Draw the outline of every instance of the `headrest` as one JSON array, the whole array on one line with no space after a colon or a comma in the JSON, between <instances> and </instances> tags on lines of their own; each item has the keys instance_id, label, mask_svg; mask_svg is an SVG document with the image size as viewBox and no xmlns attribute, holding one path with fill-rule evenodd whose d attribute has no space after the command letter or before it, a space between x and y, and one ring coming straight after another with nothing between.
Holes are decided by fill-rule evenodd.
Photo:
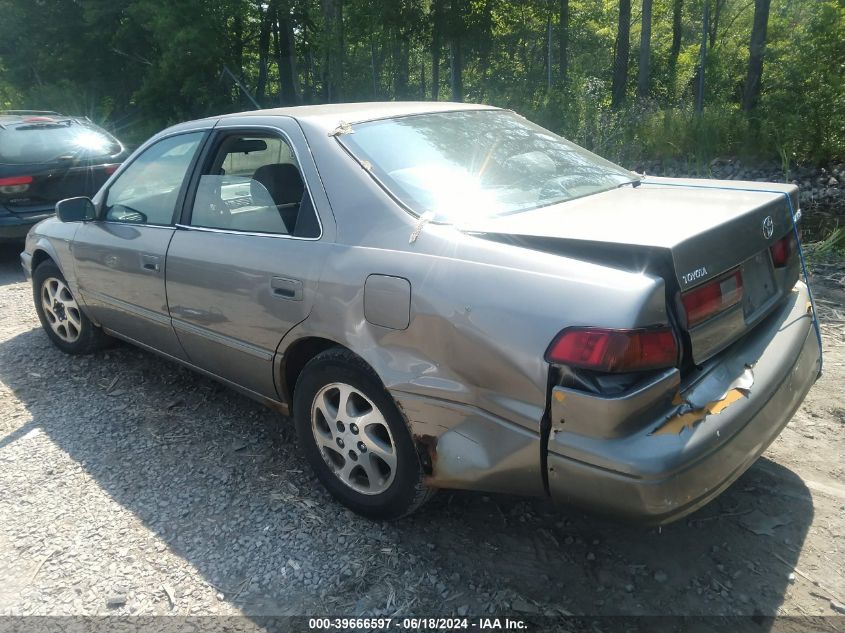
<instances>
[{"instance_id":1,"label":"headrest","mask_svg":"<svg viewBox=\"0 0 845 633\"><path fill-rule=\"evenodd\" d=\"M276 205L299 203L303 197L304 185L296 165L287 163L285 164L271 164L260 167L255 171L252 177L251 188L254 198L260 197L263 192L256 190L256 185L261 185L270 195Z\"/></svg>"}]
</instances>

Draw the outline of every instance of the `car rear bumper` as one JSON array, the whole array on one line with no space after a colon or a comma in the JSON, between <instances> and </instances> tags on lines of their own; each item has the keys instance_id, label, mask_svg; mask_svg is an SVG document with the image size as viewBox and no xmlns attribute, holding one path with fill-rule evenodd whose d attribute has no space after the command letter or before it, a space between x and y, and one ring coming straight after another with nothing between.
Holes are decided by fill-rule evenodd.
<instances>
[{"instance_id":1,"label":"car rear bumper","mask_svg":"<svg viewBox=\"0 0 845 633\"><path fill-rule=\"evenodd\" d=\"M818 377L820 350L813 330L806 285L798 283L788 302L737 345L720 355L693 384L677 386L670 404L634 433L608 439L588 437L562 431L550 436L548 458L549 491L554 499L584 505L610 514L653 523L673 522L706 504L736 480L764 451L787 424ZM710 393L703 400L700 392Z\"/></svg>"},{"instance_id":2,"label":"car rear bumper","mask_svg":"<svg viewBox=\"0 0 845 633\"><path fill-rule=\"evenodd\" d=\"M32 276L32 255L31 255L25 251L20 254L20 261L24 272L25 278L29 281Z\"/></svg>"},{"instance_id":3,"label":"car rear bumper","mask_svg":"<svg viewBox=\"0 0 845 633\"><path fill-rule=\"evenodd\" d=\"M12 213L0 215L0 241L7 242L15 242L24 240L30 228L39 222L54 215L54 209L44 209L28 213L12 214Z\"/></svg>"},{"instance_id":4,"label":"car rear bumper","mask_svg":"<svg viewBox=\"0 0 845 633\"><path fill-rule=\"evenodd\" d=\"M806 287L800 282L790 294L789 300L745 338L709 362L696 377L680 383L675 372L657 378L652 386L662 393L653 406L643 407L644 392L632 393L628 402L587 396L576 405L584 419L576 421L574 408L567 409L553 396L551 412L552 427L545 448L537 412L534 432L526 428L525 420L506 420L474 407L399 391L391 391L407 420L427 475L427 486L471 489L529 495L549 494L556 501L573 503L615 516L648 523L664 523L676 520L704 505L735 481L765 450L792 417L818 376L820 350L813 330Z\"/></svg>"}]
</instances>

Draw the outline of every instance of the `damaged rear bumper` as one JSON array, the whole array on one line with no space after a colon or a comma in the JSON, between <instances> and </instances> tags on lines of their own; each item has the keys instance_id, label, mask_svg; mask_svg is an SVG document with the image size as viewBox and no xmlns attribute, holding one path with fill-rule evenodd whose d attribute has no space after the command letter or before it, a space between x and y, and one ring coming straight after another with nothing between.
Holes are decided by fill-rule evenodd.
<instances>
[{"instance_id":1,"label":"damaged rear bumper","mask_svg":"<svg viewBox=\"0 0 845 633\"><path fill-rule=\"evenodd\" d=\"M28 232L34 225L43 220L54 215L54 208L47 210L38 210L34 212L16 214L6 212L0 208L0 242L23 242Z\"/></svg>"},{"instance_id":2,"label":"damaged rear bumper","mask_svg":"<svg viewBox=\"0 0 845 633\"><path fill-rule=\"evenodd\" d=\"M31 255L25 251L20 254L20 262L25 276L27 281L31 280L32 274L32 255Z\"/></svg>"},{"instance_id":3,"label":"damaged rear bumper","mask_svg":"<svg viewBox=\"0 0 845 633\"><path fill-rule=\"evenodd\" d=\"M662 524L682 517L707 503L735 481L765 450L792 417L818 376L820 350L813 330L806 285L798 283L786 303L744 339L708 363L699 374L666 392L669 396L643 420L641 411L626 433L613 437L599 437L570 432L566 419L559 419L567 399L552 398L553 430L549 441L548 464L549 491L553 498L644 521ZM660 384L671 384L669 377Z\"/></svg>"},{"instance_id":4,"label":"damaged rear bumper","mask_svg":"<svg viewBox=\"0 0 845 633\"><path fill-rule=\"evenodd\" d=\"M610 399L553 387L549 433L541 433L541 410L532 408L509 420L471 406L393 390L393 395L407 420L427 475L428 486L470 489L528 495L549 495L557 501L573 503L617 516L652 523L664 523L683 517L714 498L750 467L786 425L817 378L820 350L813 332L807 288L799 282L785 304L738 343L711 360L695 375L680 381L676 369L657 377L648 385L623 396Z\"/></svg>"}]
</instances>

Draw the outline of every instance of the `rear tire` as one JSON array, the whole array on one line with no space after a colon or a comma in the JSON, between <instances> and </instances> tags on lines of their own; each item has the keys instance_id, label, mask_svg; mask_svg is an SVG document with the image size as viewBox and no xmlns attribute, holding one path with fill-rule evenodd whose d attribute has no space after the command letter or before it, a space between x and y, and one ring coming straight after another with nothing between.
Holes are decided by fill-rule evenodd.
<instances>
[{"instance_id":1,"label":"rear tire","mask_svg":"<svg viewBox=\"0 0 845 633\"><path fill-rule=\"evenodd\" d=\"M65 353L74 355L87 354L108 346L114 341L95 326L85 314L73 295L61 271L52 260L46 260L39 264L33 274L33 296L36 311L43 328L55 346Z\"/></svg>"},{"instance_id":2,"label":"rear tire","mask_svg":"<svg viewBox=\"0 0 845 633\"><path fill-rule=\"evenodd\" d=\"M348 350L337 347L321 353L306 364L296 384L294 392L294 417L299 444L319 480L336 499L356 513L375 519L397 519L412 513L431 497L435 491L423 486L423 471L409 431L395 403L375 373L365 362Z\"/></svg>"}]
</instances>

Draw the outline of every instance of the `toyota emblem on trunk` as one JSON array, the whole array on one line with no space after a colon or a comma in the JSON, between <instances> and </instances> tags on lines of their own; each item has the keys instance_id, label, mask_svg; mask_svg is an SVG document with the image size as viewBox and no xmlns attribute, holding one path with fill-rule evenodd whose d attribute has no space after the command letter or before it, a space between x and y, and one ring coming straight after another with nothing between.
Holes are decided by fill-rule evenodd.
<instances>
[{"instance_id":1,"label":"toyota emblem on trunk","mask_svg":"<svg viewBox=\"0 0 845 633\"><path fill-rule=\"evenodd\" d=\"M766 239L770 239L773 236L774 228L773 220L771 216L766 216L762 223L762 231L763 235Z\"/></svg>"}]
</instances>

